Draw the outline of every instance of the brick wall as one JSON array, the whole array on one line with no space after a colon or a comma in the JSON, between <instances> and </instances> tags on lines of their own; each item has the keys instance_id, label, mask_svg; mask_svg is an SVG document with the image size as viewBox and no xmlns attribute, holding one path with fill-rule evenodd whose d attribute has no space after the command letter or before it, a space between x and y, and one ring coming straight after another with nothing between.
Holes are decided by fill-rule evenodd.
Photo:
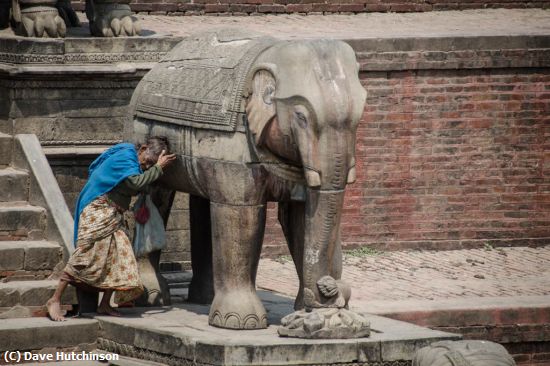
<instances>
[{"instance_id":1,"label":"brick wall","mask_svg":"<svg viewBox=\"0 0 550 366\"><path fill-rule=\"evenodd\" d=\"M308 0L132 0L130 4L133 11L143 13L183 15L198 15L210 13L230 13L236 15L282 13L350 13L373 12L418 12L444 10L455 10L489 8L550 8L550 1L546 0L540 1L492 0L485 1L475 0L465 0L461 1L445 0L340 0L333 1ZM72 2L76 10L84 10L84 0Z\"/></svg>"}]
</instances>

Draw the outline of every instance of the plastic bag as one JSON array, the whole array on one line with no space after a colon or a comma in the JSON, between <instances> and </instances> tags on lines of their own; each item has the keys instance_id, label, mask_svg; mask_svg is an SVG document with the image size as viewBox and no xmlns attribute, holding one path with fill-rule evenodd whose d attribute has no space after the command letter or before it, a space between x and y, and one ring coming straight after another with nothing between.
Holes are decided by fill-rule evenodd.
<instances>
[{"instance_id":1,"label":"plastic bag","mask_svg":"<svg viewBox=\"0 0 550 366\"><path fill-rule=\"evenodd\" d=\"M146 204L145 205L146 194L141 194L135 204L134 215L136 222L143 225L144 224L149 220L150 215L150 211Z\"/></svg>"},{"instance_id":2,"label":"plastic bag","mask_svg":"<svg viewBox=\"0 0 550 366\"><path fill-rule=\"evenodd\" d=\"M142 257L154 251L161 250L166 246L166 237L163 219L162 218L158 210L152 201L150 195L144 194L139 197L134 208L134 214L137 215L144 205L148 209L149 217L144 224L140 223L136 218L135 233L133 243L133 249L136 257Z\"/></svg>"}]
</instances>

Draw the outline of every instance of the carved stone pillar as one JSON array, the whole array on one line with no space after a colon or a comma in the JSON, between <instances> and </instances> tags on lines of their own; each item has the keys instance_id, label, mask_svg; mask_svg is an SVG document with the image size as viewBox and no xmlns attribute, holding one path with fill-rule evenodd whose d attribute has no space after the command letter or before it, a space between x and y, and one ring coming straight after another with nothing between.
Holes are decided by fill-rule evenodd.
<instances>
[{"instance_id":1,"label":"carved stone pillar","mask_svg":"<svg viewBox=\"0 0 550 366\"><path fill-rule=\"evenodd\" d=\"M141 29L136 17L132 16L131 10L129 4L131 0L90 0L86 2L86 12L90 25L90 31L93 36L104 37L134 36L139 34Z\"/></svg>"},{"instance_id":2,"label":"carved stone pillar","mask_svg":"<svg viewBox=\"0 0 550 366\"><path fill-rule=\"evenodd\" d=\"M55 6L57 0L13 0L12 5L12 17L15 24L15 34L27 37L65 37L66 31L66 26L64 21L59 15L58 11Z\"/></svg>"}]
</instances>

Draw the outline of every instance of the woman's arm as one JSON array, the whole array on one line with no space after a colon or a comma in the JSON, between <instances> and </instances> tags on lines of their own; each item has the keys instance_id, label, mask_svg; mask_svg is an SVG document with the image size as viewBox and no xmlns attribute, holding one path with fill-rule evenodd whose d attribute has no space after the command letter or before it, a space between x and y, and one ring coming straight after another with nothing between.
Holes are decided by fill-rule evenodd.
<instances>
[{"instance_id":1,"label":"woman's arm","mask_svg":"<svg viewBox=\"0 0 550 366\"><path fill-rule=\"evenodd\" d=\"M163 172L162 168L159 164L155 164L150 168L143 173L139 175L129 176L124 182L125 187L132 190L137 191L145 191L148 185L152 183L156 180L161 176Z\"/></svg>"}]
</instances>

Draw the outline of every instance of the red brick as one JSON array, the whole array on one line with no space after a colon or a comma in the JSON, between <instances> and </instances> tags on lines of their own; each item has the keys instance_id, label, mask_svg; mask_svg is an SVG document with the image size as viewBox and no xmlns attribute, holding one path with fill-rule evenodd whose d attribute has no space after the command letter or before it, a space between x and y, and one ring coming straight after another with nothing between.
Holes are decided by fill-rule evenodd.
<instances>
[{"instance_id":1,"label":"red brick","mask_svg":"<svg viewBox=\"0 0 550 366\"><path fill-rule=\"evenodd\" d=\"M227 4L210 4L206 3L205 6L204 11L207 13L212 13L225 12L229 11L229 5Z\"/></svg>"}]
</instances>

